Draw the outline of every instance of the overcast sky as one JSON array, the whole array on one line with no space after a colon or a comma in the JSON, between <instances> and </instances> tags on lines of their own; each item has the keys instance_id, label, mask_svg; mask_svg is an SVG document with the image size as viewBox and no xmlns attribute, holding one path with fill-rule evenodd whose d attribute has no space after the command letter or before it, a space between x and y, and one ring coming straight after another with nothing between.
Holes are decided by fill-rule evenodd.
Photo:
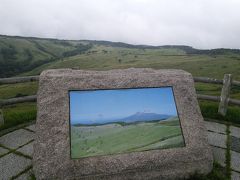
<instances>
[{"instance_id":1,"label":"overcast sky","mask_svg":"<svg viewBox=\"0 0 240 180\"><path fill-rule=\"evenodd\" d=\"M240 0L0 0L0 34L10 35L29 36L44 37L64 39L83 39L100 40L119 41L134 44L163 45L189 45L198 48L217 48L221 47L232 48L240 48Z\"/></svg>"}]
</instances>

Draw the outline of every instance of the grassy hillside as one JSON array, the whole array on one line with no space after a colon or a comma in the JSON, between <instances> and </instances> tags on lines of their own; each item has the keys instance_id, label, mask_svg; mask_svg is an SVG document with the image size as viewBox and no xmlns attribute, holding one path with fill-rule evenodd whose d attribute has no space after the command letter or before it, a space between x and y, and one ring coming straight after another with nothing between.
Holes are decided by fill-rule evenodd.
<instances>
[{"instance_id":1,"label":"grassy hillside","mask_svg":"<svg viewBox=\"0 0 240 180\"><path fill-rule=\"evenodd\" d=\"M240 80L240 50L228 49L199 50L188 46L156 46L134 45L104 41L78 41L17 37L13 37L0 35L0 78L5 77L41 74L41 70L52 68L72 68L81 69L104 70L116 68L143 67L149 67L157 69L170 68L183 69L191 73L195 76L205 76L222 79L224 73L229 73L233 74L235 80ZM9 106L3 108L5 124L0 126L0 130L7 128L36 119L36 103L23 103ZM227 116L223 117L217 115L218 103L203 101L199 101L203 116L233 122L240 125L240 108L232 106L228 109ZM0 85L0 99L4 99L29 95L36 94L38 86L36 82L11 85ZM221 86L197 83L196 88L197 92L202 94L219 95L221 90ZM225 169L214 163L214 169L207 177L195 176L191 179L227 179ZM167 147L165 142L172 144L178 143L182 136L177 136L158 142L161 144L153 144L149 147L145 146L137 150L154 149L156 146ZM88 156L90 151L94 155L101 155L101 149L86 151L89 144L95 141L89 141L84 147L81 156ZM240 87L233 87L231 97L240 99ZM118 148L123 152L126 150L124 144ZM105 151L108 153L120 153L115 148L113 152ZM160 131L154 130L152 125L153 135ZM109 144L105 144L99 148L109 147ZM77 153L73 146L73 155ZM165 125L160 126L154 125L157 129ZM93 147L98 147L98 144L94 144ZM174 128L174 126L169 125L169 128ZM118 139L119 136L112 136ZM122 129L118 125L116 128ZM169 132L174 134L174 130ZM149 136L146 135L145 141ZM133 130L132 133L138 133ZM153 139L157 137L151 137Z\"/></svg>"},{"instance_id":2,"label":"grassy hillside","mask_svg":"<svg viewBox=\"0 0 240 180\"><path fill-rule=\"evenodd\" d=\"M57 68L75 68L79 69L102 70L106 70L120 68L127 68L132 67L145 68L145 67L157 69L168 68L176 68L183 69L191 73L195 76L207 76L217 78L222 78L225 73L232 73L236 79L240 79L240 54L233 54L215 55L215 56L204 54L188 54L184 51L180 49L174 48L145 49L141 49L131 48L131 49L119 47L112 47L100 45L94 45L92 49L88 51L83 54L72 56L56 61L47 63L21 75L31 75L40 74L44 69Z\"/></svg>"},{"instance_id":3,"label":"grassy hillside","mask_svg":"<svg viewBox=\"0 0 240 180\"><path fill-rule=\"evenodd\" d=\"M91 46L87 46L86 43L80 43L70 42L62 40L47 39L31 38L16 37L4 36L0 36L0 77L6 77L18 75L20 73L28 71L33 69L37 67L50 62L54 62L61 59L72 55L79 54L87 49L91 48Z\"/></svg>"},{"instance_id":4,"label":"grassy hillside","mask_svg":"<svg viewBox=\"0 0 240 180\"><path fill-rule=\"evenodd\" d=\"M103 70L119 68L140 67L148 67L157 69L166 68L179 68L190 72L195 76L206 76L218 78L222 78L224 73L232 73L236 79L240 80L240 50L232 49L223 49L201 50L186 46L158 46L132 45L123 43L103 41L80 41L49 39L45 39L25 37L20 37L0 36L0 77L5 77L19 75L33 75L40 74L42 70L52 68L73 68L86 69Z\"/></svg>"},{"instance_id":5,"label":"grassy hillside","mask_svg":"<svg viewBox=\"0 0 240 180\"><path fill-rule=\"evenodd\" d=\"M79 69L102 70L136 67L160 69L165 68L172 68L183 69L193 74L193 76L204 76L222 79L225 73L229 73L233 74L235 80L240 80L240 50L228 49L199 50L188 46L158 46L132 45L123 43L103 41L79 41L33 38L3 36L0 35L0 77L31 75L35 75L40 74L43 70L51 68L74 68ZM14 125L26 119L28 120L36 118L36 108L34 103L25 103L17 105L5 107L3 110L6 115L6 125L0 128L6 128ZM4 99L28 95L36 94L38 87L37 82L9 85L0 85L0 99ZM217 110L218 104L213 102L200 101L202 112L204 116L214 118L221 118L225 120L229 120L240 124L240 107L231 107L226 117L222 118L217 115ZM221 86L208 84L196 83L196 89L198 94L219 95L221 92ZM240 87L233 87L231 91L231 97L240 99ZM16 110L14 116L10 116L12 109ZM34 115L32 116L26 116L26 113ZM17 111L21 106L21 110Z\"/></svg>"},{"instance_id":6,"label":"grassy hillside","mask_svg":"<svg viewBox=\"0 0 240 180\"><path fill-rule=\"evenodd\" d=\"M91 126L71 126L71 152L72 158L76 158L92 156L103 155L115 154L139 151L144 151L154 149L160 149L172 147L184 147L184 142L183 138L181 134L181 129L179 124L179 120L175 118L174 120L161 122L162 121L148 122L134 123L127 125L123 126L117 123L109 124L105 125Z\"/></svg>"}]
</instances>

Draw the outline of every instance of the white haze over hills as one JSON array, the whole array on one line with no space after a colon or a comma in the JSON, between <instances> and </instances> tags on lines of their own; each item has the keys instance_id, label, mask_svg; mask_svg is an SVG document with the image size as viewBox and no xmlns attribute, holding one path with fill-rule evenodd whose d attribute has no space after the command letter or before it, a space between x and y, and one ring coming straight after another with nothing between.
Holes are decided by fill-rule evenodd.
<instances>
[{"instance_id":1,"label":"white haze over hills","mask_svg":"<svg viewBox=\"0 0 240 180\"><path fill-rule=\"evenodd\" d=\"M157 121L166 120L170 118L177 117L174 115L160 114L154 113L150 113L138 112L134 114L126 117L124 118L118 119L114 119L110 118L106 119L91 120L92 121L88 120L82 121L82 123L74 123L74 125L83 124L87 125L96 124L100 124L111 123L118 122L131 123L140 122Z\"/></svg>"},{"instance_id":2,"label":"white haze over hills","mask_svg":"<svg viewBox=\"0 0 240 180\"><path fill-rule=\"evenodd\" d=\"M54 38L63 39L74 39L78 40L82 39L97 40L118 41L133 44L162 45L187 45L202 49L211 48L240 48L239 34L240 30L240 0L142 0L123 0L119 1L115 0L40 0L0 0L0 34L7 35L29 36Z\"/></svg>"}]
</instances>

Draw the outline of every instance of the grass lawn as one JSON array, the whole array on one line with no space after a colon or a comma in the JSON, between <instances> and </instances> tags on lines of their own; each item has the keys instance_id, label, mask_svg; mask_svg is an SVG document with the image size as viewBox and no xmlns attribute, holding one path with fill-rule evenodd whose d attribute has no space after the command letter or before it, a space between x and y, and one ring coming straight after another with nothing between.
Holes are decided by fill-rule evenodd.
<instances>
[{"instance_id":1,"label":"grass lawn","mask_svg":"<svg viewBox=\"0 0 240 180\"><path fill-rule=\"evenodd\" d=\"M26 83L8 84L4 85L0 85L0 99L6 99L18 97L30 95L35 95L37 93L38 87L38 82L26 82Z\"/></svg>"},{"instance_id":2,"label":"grass lawn","mask_svg":"<svg viewBox=\"0 0 240 180\"><path fill-rule=\"evenodd\" d=\"M121 125L117 123L108 124L104 125L90 126L71 126L71 158L77 158L93 156L126 153L138 151L143 151L155 149L161 149L173 147L184 147L184 141L182 136L180 124L178 119L166 121L146 122L136 123L125 125Z\"/></svg>"}]
</instances>

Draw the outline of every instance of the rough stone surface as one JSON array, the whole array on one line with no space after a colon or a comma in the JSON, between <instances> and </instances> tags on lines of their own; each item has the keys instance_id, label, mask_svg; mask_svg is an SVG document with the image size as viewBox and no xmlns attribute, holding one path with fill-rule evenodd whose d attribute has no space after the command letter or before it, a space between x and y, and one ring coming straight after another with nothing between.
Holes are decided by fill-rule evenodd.
<instances>
[{"instance_id":1,"label":"rough stone surface","mask_svg":"<svg viewBox=\"0 0 240 180\"><path fill-rule=\"evenodd\" d=\"M28 126L25 128L28 129L32 131L35 131L35 124Z\"/></svg>"},{"instance_id":2,"label":"rough stone surface","mask_svg":"<svg viewBox=\"0 0 240 180\"><path fill-rule=\"evenodd\" d=\"M233 136L231 136L231 149L232 151L236 151L236 152L240 153L240 138L237 138Z\"/></svg>"},{"instance_id":3,"label":"rough stone surface","mask_svg":"<svg viewBox=\"0 0 240 180\"><path fill-rule=\"evenodd\" d=\"M0 144L1 144L9 148L14 149L15 149L21 146L34 139L34 133L28 131L23 129L18 129L20 130L17 130L11 133L5 135L1 137L0 138Z\"/></svg>"},{"instance_id":4,"label":"rough stone surface","mask_svg":"<svg viewBox=\"0 0 240 180\"><path fill-rule=\"evenodd\" d=\"M230 135L235 137L240 138L240 128L238 127L230 126Z\"/></svg>"},{"instance_id":5,"label":"rough stone surface","mask_svg":"<svg viewBox=\"0 0 240 180\"><path fill-rule=\"evenodd\" d=\"M213 132L207 132L208 136L208 141L210 145L223 148L226 148L226 143L227 135L225 135Z\"/></svg>"},{"instance_id":6,"label":"rough stone surface","mask_svg":"<svg viewBox=\"0 0 240 180\"><path fill-rule=\"evenodd\" d=\"M18 151L26 155L31 156L32 156L33 152L33 142L30 143L22 147L17 150Z\"/></svg>"},{"instance_id":7,"label":"rough stone surface","mask_svg":"<svg viewBox=\"0 0 240 180\"><path fill-rule=\"evenodd\" d=\"M196 96L192 75L182 70L166 70L136 69L132 68L124 70L98 71L87 71L66 69L50 70L44 71L40 76L38 96L38 113L36 125L36 141L34 144L33 166L35 174L38 179L71 179L83 177L86 179L169 179L186 177L196 172L205 174L211 171L213 159L211 149L207 141L206 131ZM147 87L160 87L162 86L173 86L176 102L185 140L186 147L182 148L175 148L160 150L155 150L125 154L84 158L74 160L70 158L69 115L69 105L68 90L93 89L109 89Z\"/></svg>"},{"instance_id":8,"label":"rough stone surface","mask_svg":"<svg viewBox=\"0 0 240 180\"><path fill-rule=\"evenodd\" d=\"M240 172L240 153L239 153L232 151L231 152L231 168L236 171Z\"/></svg>"},{"instance_id":9,"label":"rough stone surface","mask_svg":"<svg viewBox=\"0 0 240 180\"><path fill-rule=\"evenodd\" d=\"M12 154L9 154L0 158L0 179L6 180L11 178L12 177L16 175L27 168L30 164L31 166L31 160L11 153Z\"/></svg>"},{"instance_id":10,"label":"rough stone surface","mask_svg":"<svg viewBox=\"0 0 240 180\"><path fill-rule=\"evenodd\" d=\"M1 156L7 153L9 151L7 149L0 147L0 156Z\"/></svg>"},{"instance_id":11,"label":"rough stone surface","mask_svg":"<svg viewBox=\"0 0 240 180\"><path fill-rule=\"evenodd\" d=\"M31 180L31 174L33 174L33 172L31 168L30 170L16 178L15 180Z\"/></svg>"},{"instance_id":12,"label":"rough stone surface","mask_svg":"<svg viewBox=\"0 0 240 180\"><path fill-rule=\"evenodd\" d=\"M240 180L240 173L233 171L231 171L231 180Z\"/></svg>"},{"instance_id":13,"label":"rough stone surface","mask_svg":"<svg viewBox=\"0 0 240 180\"><path fill-rule=\"evenodd\" d=\"M217 161L220 165L224 166L227 164L225 162L226 160L225 156L226 150L221 148L216 147L212 147L213 151L213 156L215 161Z\"/></svg>"},{"instance_id":14,"label":"rough stone surface","mask_svg":"<svg viewBox=\"0 0 240 180\"><path fill-rule=\"evenodd\" d=\"M226 134L226 125L213 122L205 121L204 122L204 123L208 131L210 131L219 133Z\"/></svg>"}]
</instances>

